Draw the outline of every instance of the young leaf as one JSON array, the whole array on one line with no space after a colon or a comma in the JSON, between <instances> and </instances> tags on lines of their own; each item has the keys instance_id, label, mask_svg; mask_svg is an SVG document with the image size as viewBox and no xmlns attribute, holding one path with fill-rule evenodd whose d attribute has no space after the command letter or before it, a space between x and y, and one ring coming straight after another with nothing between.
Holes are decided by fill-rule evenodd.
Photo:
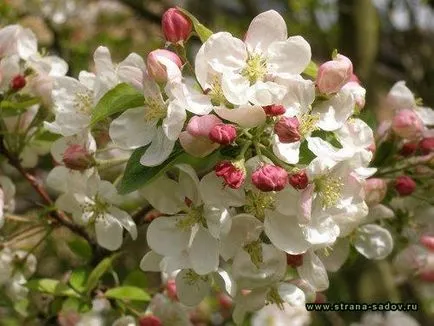
<instances>
[{"instance_id":1,"label":"young leaf","mask_svg":"<svg viewBox=\"0 0 434 326\"><path fill-rule=\"evenodd\" d=\"M314 79L316 79L318 71L318 66L314 63L316 62L310 61L310 62L306 68L302 73Z\"/></svg>"},{"instance_id":2,"label":"young leaf","mask_svg":"<svg viewBox=\"0 0 434 326\"><path fill-rule=\"evenodd\" d=\"M30 98L19 102L15 102L9 101L4 100L0 102L0 115L4 117L13 116L19 115L20 114L24 112L33 105L38 103L41 101L37 98Z\"/></svg>"},{"instance_id":3,"label":"young leaf","mask_svg":"<svg viewBox=\"0 0 434 326\"><path fill-rule=\"evenodd\" d=\"M128 109L133 108L139 107L144 105L144 95L132 86L125 83L121 83L114 88L107 92L100 100L95 107L92 112L92 116L91 123L93 125L98 122L112 115L113 114L122 112Z\"/></svg>"},{"instance_id":4,"label":"young leaf","mask_svg":"<svg viewBox=\"0 0 434 326\"><path fill-rule=\"evenodd\" d=\"M69 279L69 283L73 289L74 289L78 292L83 292L86 288L86 282L88 278L89 274L89 271L83 268L78 268L71 273L71 275Z\"/></svg>"},{"instance_id":5,"label":"young leaf","mask_svg":"<svg viewBox=\"0 0 434 326\"><path fill-rule=\"evenodd\" d=\"M73 289L57 280L51 279L34 279L26 283L26 287L32 290L44 293L53 294L51 295L59 296L80 297Z\"/></svg>"},{"instance_id":6,"label":"young leaf","mask_svg":"<svg viewBox=\"0 0 434 326\"><path fill-rule=\"evenodd\" d=\"M105 296L108 298L137 301L147 301L151 300L149 294L142 289L138 287L130 286L123 286L119 287L113 288L105 292Z\"/></svg>"},{"instance_id":7,"label":"young leaf","mask_svg":"<svg viewBox=\"0 0 434 326\"><path fill-rule=\"evenodd\" d=\"M126 194L136 190L142 187L156 179L175 165L182 163L190 164L194 167L203 169L203 165L206 164L213 166L221 157L220 153L217 151L209 155L205 158L197 158L185 153L181 148L175 148L175 149L166 161L159 165L154 167L147 167L140 164L140 159L148 147L146 146L138 148L134 151L129 160L126 167L124 176L118 186L118 190L120 194Z\"/></svg>"},{"instance_id":8,"label":"young leaf","mask_svg":"<svg viewBox=\"0 0 434 326\"><path fill-rule=\"evenodd\" d=\"M193 25L194 29L202 42L203 44L213 33L213 32L199 22L197 18L189 12L183 8L177 7L178 11L179 10L188 17L191 21Z\"/></svg>"},{"instance_id":9,"label":"young leaf","mask_svg":"<svg viewBox=\"0 0 434 326\"><path fill-rule=\"evenodd\" d=\"M128 274L123 283L124 286L134 286L142 288L146 288L147 286L147 279L145 274L142 270L136 269Z\"/></svg>"},{"instance_id":10,"label":"young leaf","mask_svg":"<svg viewBox=\"0 0 434 326\"><path fill-rule=\"evenodd\" d=\"M120 253L116 253L109 257L104 258L92 271L90 274L86 284L86 290L88 293L97 286L99 280L112 266L113 261L118 257Z\"/></svg>"},{"instance_id":11,"label":"young leaf","mask_svg":"<svg viewBox=\"0 0 434 326\"><path fill-rule=\"evenodd\" d=\"M67 243L71 251L75 254L81 258L86 261L90 260L92 253L91 249L88 243L80 238L77 238Z\"/></svg>"}]
</instances>

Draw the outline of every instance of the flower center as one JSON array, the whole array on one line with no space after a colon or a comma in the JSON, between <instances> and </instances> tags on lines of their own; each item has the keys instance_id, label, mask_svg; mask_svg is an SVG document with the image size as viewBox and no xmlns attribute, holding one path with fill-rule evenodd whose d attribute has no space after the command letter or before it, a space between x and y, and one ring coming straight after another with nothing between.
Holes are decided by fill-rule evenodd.
<instances>
[{"instance_id":1,"label":"flower center","mask_svg":"<svg viewBox=\"0 0 434 326\"><path fill-rule=\"evenodd\" d=\"M262 244L261 240L257 240L255 241L250 243L244 246L243 248L250 256L252 262L259 270L260 266L260 265L263 261L263 255Z\"/></svg>"},{"instance_id":2,"label":"flower center","mask_svg":"<svg viewBox=\"0 0 434 326\"><path fill-rule=\"evenodd\" d=\"M85 198L85 203L81 205L83 212L89 216L89 223L93 223L98 219L104 218L104 215L107 211L110 205L107 203L103 201L96 195L93 200L89 198Z\"/></svg>"},{"instance_id":3,"label":"flower center","mask_svg":"<svg viewBox=\"0 0 434 326\"><path fill-rule=\"evenodd\" d=\"M250 81L251 85L259 80L263 80L267 72L267 63L265 59L261 55L257 54L254 54L249 56L247 60L245 68L242 70L241 74Z\"/></svg>"},{"instance_id":4,"label":"flower center","mask_svg":"<svg viewBox=\"0 0 434 326\"><path fill-rule=\"evenodd\" d=\"M177 227L183 231L187 231L191 229L194 225L199 224L203 226L203 227L207 227L206 218L205 220L203 205L201 205L196 207L192 206L188 207L186 217L182 219L177 223Z\"/></svg>"},{"instance_id":5,"label":"flower center","mask_svg":"<svg viewBox=\"0 0 434 326\"><path fill-rule=\"evenodd\" d=\"M186 284L190 285L190 286L195 284L200 280L206 282L208 281L208 276L206 275L202 276L193 271L194 270L189 269L186 273L183 278Z\"/></svg>"},{"instance_id":6,"label":"flower center","mask_svg":"<svg viewBox=\"0 0 434 326\"><path fill-rule=\"evenodd\" d=\"M325 176L321 176L314 181L317 193L322 201L323 208L329 208L337 204L341 197L341 192L344 185L341 177Z\"/></svg>"},{"instance_id":7,"label":"flower center","mask_svg":"<svg viewBox=\"0 0 434 326\"><path fill-rule=\"evenodd\" d=\"M146 99L145 100L145 117L144 117L146 122L149 122L162 119L166 117L167 113L167 108L164 103L156 99L150 98Z\"/></svg>"},{"instance_id":8,"label":"flower center","mask_svg":"<svg viewBox=\"0 0 434 326\"><path fill-rule=\"evenodd\" d=\"M221 82L218 76L214 76L212 79L211 83L211 87L208 93L211 99L211 103L215 106L218 106L226 102L226 99L223 92Z\"/></svg>"},{"instance_id":9,"label":"flower center","mask_svg":"<svg viewBox=\"0 0 434 326\"><path fill-rule=\"evenodd\" d=\"M307 113L307 114L302 115L300 119L300 124L298 129L301 135L305 137L315 130L319 129L317 125L318 121L319 121L320 117L319 113L311 114Z\"/></svg>"},{"instance_id":10,"label":"flower center","mask_svg":"<svg viewBox=\"0 0 434 326\"><path fill-rule=\"evenodd\" d=\"M275 199L270 195L262 192L248 191L246 195L246 204L244 207L244 211L255 216L260 220L263 221L265 217L265 209L275 209Z\"/></svg>"},{"instance_id":11,"label":"flower center","mask_svg":"<svg viewBox=\"0 0 434 326\"><path fill-rule=\"evenodd\" d=\"M267 302L271 304L276 304L282 311L284 307L283 306L284 301L283 300L278 292L277 288L273 287L272 287L268 293L266 298Z\"/></svg>"},{"instance_id":12,"label":"flower center","mask_svg":"<svg viewBox=\"0 0 434 326\"><path fill-rule=\"evenodd\" d=\"M90 113L93 106L93 95L92 91L88 90L87 91L81 92L75 94L74 108L77 112L82 113L88 114Z\"/></svg>"}]
</instances>

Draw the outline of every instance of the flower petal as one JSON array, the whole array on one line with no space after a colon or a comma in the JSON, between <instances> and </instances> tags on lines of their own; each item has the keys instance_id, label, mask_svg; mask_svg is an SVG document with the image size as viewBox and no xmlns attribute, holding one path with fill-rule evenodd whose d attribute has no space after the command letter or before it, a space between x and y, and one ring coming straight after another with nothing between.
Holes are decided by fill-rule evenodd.
<instances>
[{"instance_id":1,"label":"flower petal","mask_svg":"<svg viewBox=\"0 0 434 326\"><path fill-rule=\"evenodd\" d=\"M141 260L140 263L140 267L143 271L156 272L160 272L160 264L163 258L164 257L160 255L151 250L147 253L145 255Z\"/></svg>"},{"instance_id":2,"label":"flower petal","mask_svg":"<svg viewBox=\"0 0 434 326\"><path fill-rule=\"evenodd\" d=\"M322 291L327 289L329 285L329 281L328 277L327 272L323 264L316 254L309 250L303 257L303 265L297 268L298 273L300 277L312 286L317 291Z\"/></svg>"},{"instance_id":3,"label":"flower petal","mask_svg":"<svg viewBox=\"0 0 434 326\"><path fill-rule=\"evenodd\" d=\"M212 272L217 270L219 263L218 240L212 237L206 229L200 226L198 231L195 235L191 247L189 248L189 252L190 260L192 265L192 269L199 275L205 275Z\"/></svg>"},{"instance_id":4,"label":"flower petal","mask_svg":"<svg viewBox=\"0 0 434 326\"><path fill-rule=\"evenodd\" d=\"M251 128L264 124L266 119L266 115L264 111L261 106L242 105L242 106L233 109L229 109L225 107L215 107L214 110L220 117L229 121L236 123L242 127L247 128Z\"/></svg>"},{"instance_id":5,"label":"flower petal","mask_svg":"<svg viewBox=\"0 0 434 326\"><path fill-rule=\"evenodd\" d=\"M96 219L95 226L96 238L99 245L109 250L113 251L119 249L122 244L123 236L123 230L122 226L118 220L109 214L105 214L104 217Z\"/></svg>"},{"instance_id":6,"label":"flower petal","mask_svg":"<svg viewBox=\"0 0 434 326\"><path fill-rule=\"evenodd\" d=\"M303 72L311 60L311 49L309 44L302 36L293 36L282 42L273 42L268 49L268 65L270 72L279 75L288 75L299 74Z\"/></svg>"},{"instance_id":7,"label":"flower petal","mask_svg":"<svg viewBox=\"0 0 434 326\"><path fill-rule=\"evenodd\" d=\"M140 163L145 166L156 166L164 162L168 158L172 151L175 143L175 141L172 141L167 138L162 128L157 128L156 133L150 145L145 152L141 158Z\"/></svg>"},{"instance_id":8,"label":"flower petal","mask_svg":"<svg viewBox=\"0 0 434 326\"><path fill-rule=\"evenodd\" d=\"M362 226L357 229L355 238L354 242L354 246L358 252L367 258L377 260L383 259L389 255L392 252L394 244L392 236L388 230L375 224L368 224Z\"/></svg>"},{"instance_id":9,"label":"flower petal","mask_svg":"<svg viewBox=\"0 0 434 326\"><path fill-rule=\"evenodd\" d=\"M195 306L199 304L209 293L211 289L210 281L206 278L197 278L193 283L190 279L189 274L189 270L181 270L177 275L175 280L176 284L177 295L181 303L190 306Z\"/></svg>"}]
</instances>

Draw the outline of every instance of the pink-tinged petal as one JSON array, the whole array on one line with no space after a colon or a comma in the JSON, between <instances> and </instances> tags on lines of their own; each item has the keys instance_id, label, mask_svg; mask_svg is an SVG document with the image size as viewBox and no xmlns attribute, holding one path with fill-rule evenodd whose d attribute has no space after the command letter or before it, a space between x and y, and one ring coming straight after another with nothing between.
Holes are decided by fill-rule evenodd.
<instances>
[{"instance_id":1,"label":"pink-tinged petal","mask_svg":"<svg viewBox=\"0 0 434 326\"><path fill-rule=\"evenodd\" d=\"M187 125L186 129L192 136L199 137L208 137L209 134L215 125L222 123L222 120L220 119L215 115L214 115L208 114L210 115L199 116L195 116L191 118Z\"/></svg>"},{"instance_id":2,"label":"pink-tinged petal","mask_svg":"<svg viewBox=\"0 0 434 326\"><path fill-rule=\"evenodd\" d=\"M313 184L309 184L302 192L301 190L300 203L300 208L299 221L304 224L309 223L311 219L312 207L314 189L314 185Z\"/></svg>"},{"instance_id":3,"label":"pink-tinged petal","mask_svg":"<svg viewBox=\"0 0 434 326\"><path fill-rule=\"evenodd\" d=\"M211 153L215 150L221 145L213 142L207 138L203 137L196 137L192 135L187 131L183 131L179 136L179 140L181 145L186 152L191 155L197 157L204 157Z\"/></svg>"},{"instance_id":4,"label":"pink-tinged petal","mask_svg":"<svg viewBox=\"0 0 434 326\"><path fill-rule=\"evenodd\" d=\"M236 123L242 127L247 128L252 128L260 125L264 123L266 119L266 115L264 111L261 106L256 106L244 105L234 109L229 109L225 107L217 107L213 110L222 118L232 122Z\"/></svg>"}]
</instances>

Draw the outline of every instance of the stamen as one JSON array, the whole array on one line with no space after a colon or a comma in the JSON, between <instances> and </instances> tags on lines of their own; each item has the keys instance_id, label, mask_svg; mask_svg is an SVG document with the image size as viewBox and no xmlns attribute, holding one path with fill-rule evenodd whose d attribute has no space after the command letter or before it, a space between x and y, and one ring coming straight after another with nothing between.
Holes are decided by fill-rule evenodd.
<instances>
[{"instance_id":1,"label":"stamen","mask_svg":"<svg viewBox=\"0 0 434 326\"><path fill-rule=\"evenodd\" d=\"M93 101L92 97L93 97L92 91L88 90L89 91L80 92L75 94L74 109L79 112L87 114L90 113L93 106Z\"/></svg>"},{"instance_id":2,"label":"stamen","mask_svg":"<svg viewBox=\"0 0 434 326\"><path fill-rule=\"evenodd\" d=\"M265 217L265 209L275 209L275 199L270 195L262 192L252 191L248 191L246 195L246 203L244 207L244 211L249 214L251 214L258 218L259 220L263 221Z\"/></svg>"},{"instance_id":3,"label":"stamen","mask_svg":"<svg viewBox=\"0 0 434 326\"><path fill-rule=\"evenodd\" d=\"M208 94L211 98L211 102L214 106L218 106L226 102L226 98L225 97L222 89L221 82L218 76L214 76L211 82L211 88Z\"/></svg>"},{"instance_id":4,"label":"stamen","mask_svg":"<svg viewBox=\"0 0 434 326\"><path fill-rule=\"evenodd\" d=\"M192 206L187 209L187 213L186 217L178 221L179 222L175 225L181 230L186 231L190 230L194 225L199 224L203 226L203 227L207 227L207 225L203 210L203 205L200 206L196 207Z\"/></svg>"},{"instance_id":5,"label":"stamen","mask_svg":"<svg viewBox=\"0 0 434 326\"><path fill-rule=\"evenodd\" d=\"M305 137L315 130L319 129L317 125L318 121L319 121L320 117L319 113L311 114L308 113L301 116L300 120L299 131L301 135Z\"/></svg>"},{"instance_id":6,"label":"stamen","mask_svg":"<svg viewBox=\"0 0 434 326\"><path fill-rule=\"evenodd\" d=\"M284 301L283 300L279 294L277 289L274 287L272 287L268 293L266 298L267 302L271 304L275 304L282 310L284 309L283 305Z\"/></svg>"},{"instance_id":7,"label":"stamen","mask_svg":"<svg viewBox=\"0 0 434 326\"><path fill-rule=\"evenodd\" d=\"M262 56L258 54L254 54L249 57L246 63L246 67L243 70L241 74L250 81L251 85L259 80L262 81L267 73L267 64L266 60Z\"/></svg>"},{"instance_id":8,"label":"stamen","mask_svg":"<svg viewBox=\"0 0 434 326\"><path fill-rule=\"evenodd\" d=\"M149 122L166 118L167 112L167 108L164 103L163 103L157 99L150 98L146 98L148 99L145 99L145 122Z\"/></svg>"},{"instance_id":9,"label":"stamen","mask_svg":"<svg viewBox=\"0 0 434 326\"><path fill-rule=\"evenodd\" d=\"M341 198L341 192L344 185L341 177L325 176L321 176L323 177L318 178L314 181L317 192L322 201L323 208L329 208L337 204L337 203Z\"/></svg>"},{"instance_id":10,"label":"stamen","mask_svg":"<svg viewBox=\"0 0 434 326\"><path fill-rule=\"evenodd\" d=\"M250 256L252 263L258 268L260 268L260 265L263 261L263 255L262 244L261 240L257 240L255 241L250 243L244 246L243 248Z\"/></svg>"},{"instance_id":11,"label":"stamen","mask_svg":"<svg viewBox=\"0 0 434 326\"><path fill-rule=\"evenodd\" d=\"M189 269L186 273L184 277L184 281L187 282L185 283L191 286L195 284L200 280L205 281L205 283L208 279L208 276L206 275L202 276L193 271L194 270Z\"/></svg>"}]
</instances>

